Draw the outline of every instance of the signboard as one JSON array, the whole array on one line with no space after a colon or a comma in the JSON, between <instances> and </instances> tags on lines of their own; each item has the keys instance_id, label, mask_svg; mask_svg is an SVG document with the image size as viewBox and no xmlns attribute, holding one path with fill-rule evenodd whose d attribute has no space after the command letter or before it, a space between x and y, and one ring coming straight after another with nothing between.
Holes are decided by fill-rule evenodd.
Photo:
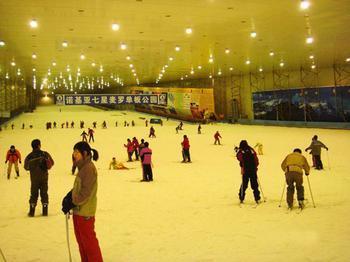
<instances>
[{"instance_id":1,"label":"signboard","mask_svg":"<svg viewBox=\"0 0 350 262\"><path fill-rule=\"evenodd\" d=\"M160 105L167 105L167 94L119 94L118 95L112 94L60 94L55 96L55 100L57 105L119 105L132 104L136 105L138 104L143 105L147 104Z\"/></svg>"}]
</instances>

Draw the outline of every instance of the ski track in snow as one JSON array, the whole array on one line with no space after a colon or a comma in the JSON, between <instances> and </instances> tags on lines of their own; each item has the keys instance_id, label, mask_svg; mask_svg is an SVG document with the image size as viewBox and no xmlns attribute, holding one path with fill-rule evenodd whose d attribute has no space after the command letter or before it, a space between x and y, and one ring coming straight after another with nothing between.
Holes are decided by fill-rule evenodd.
<instances>
[{"instance_id":1,"label":"ski track in snow","mask_svg":"<svg viewBox=\"0 0 350 262\"><path fill-rule=\"evenodd\" d=\"M197 125L184 122L184 130L176 134L174 129L180 121L163 119L164 126L154 125L157 138L148 139L149 129L139 117L158 117L129 111L104 111L85 106L66 107L48 106L39 108L33 113L25 113L14 119L15 129L0 131L0 151L3 156L0 166L1 173L0 182L0 247L8 261L68 261L68 255L65 231L65 217L61 212L61 200L72 187L75 176L70 175L72 147L80 140L79 120L85 120L86 127L91 127L94 120L98 122L93 146L100 152L100 160L95 163L98 169L98 205L96 217L96 231L105 261L182 261L350 261L350 228L349 179L350 161L346 150L350 147L350 131L342 130L249 126L224 124L202 125L202 135L197 135ZM323 171L312 170L309 176L316 207L313 208L307 181L304 176L305 197L309 199L306 208L298 215L294 209L290 214L285 214L286 203L284 195L281 209L278 207L284 183L284 176L280 166L281 160L296 147L306 148L315 134L329 147L330 171L326 151L322 151L322 159L325 167ZM41 205L38 201L35 218L27 218L30 182L28 173L20 165L20 180L13 179L14 171L10 180L6 180L5 154L13 143L20 151L23 159L31 151L30 142L37 137L42 141L42 149L47 151L54 157L55 165L49 172L49 217L41 217ZM264 144L264 155L259 157L260 163L258 174L267 201L253 209L254 201L251 189L247 188L245 204L240 208L238 204L238 193L241 182L240 169L233 149L244 138L253 146L258 142ZM125 139L135 137L149 141L153 154L155 182L151 183L139 183L141 176L141 167L139 162L126 163L127 155L124 147ZM182 159L180 143L184 134L188 135L191 147L190 151L193 162L185 165L180 163ZM108 164L114 155L132 170L108 171ZM73 261L81 260L70 220L70 239ZM213 146L215 131L221 132L223 146ZM60 123L75 120L75 129L61 129ZM46 121L57 121L58 129L45 130ZM123 127L124 120L135 120L136 126ZM108 129L101 129L102 120L107 120ZM25 130L20 129L23 122L27 125ZM28 129L29 124L34 124L34 129ZM304 153L310 163L310 155Z\"/></svg>"}]
</instances>

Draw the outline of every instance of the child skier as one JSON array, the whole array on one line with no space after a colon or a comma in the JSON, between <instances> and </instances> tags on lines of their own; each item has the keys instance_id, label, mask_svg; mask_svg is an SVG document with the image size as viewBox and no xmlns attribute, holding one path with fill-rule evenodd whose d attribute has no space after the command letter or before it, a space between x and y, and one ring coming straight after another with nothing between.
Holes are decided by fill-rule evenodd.
<instances>
[{"instance_id":1,"label":"child skier","mask_svg":"<svg viewBox=\"0 0 350 262\"><path fill-rule=\"evenodd\" d=\"M88 128L89 142L90 143L91 139L93 143L94 141L94 130L90 128Z\"/></svg>"},{"instance_id":2,"label":"child skier","mask_svg":"<svg viewBox=\"0 0 350 262\"><path fill-rule=\"evenodd\" d=\"M19 176L19 172L18 161L21 165L21 155L20 153L17 149L16 150L14 145L11 145L11 146L6 155L6 159L5 164L9 161L7 173L7 178L10 179L10 176L13 164L15 166L16 176L16 180Z\"/></svg>"},{"instance_id":3,"label":"child skier","mask_svg":"<svg viewBox=\"0 0 350 262\"><path fill-rule=\"evenodd\" d=\"M82 141L88 142L87 141L87 135L88 135L85 131L85 129L81 135L82 137Z\"/></svg>"},{"instance_id":4,"label":"child skier","mask_svg":"<svg viewBox=\"0 0 350 262\"><path fill-rule=\"evenodd\" d=\"M320 141L319 142L318 137L316 134L312 139L312 141L309 147L305 149L306 153L308 150L311 150L310 155L311 153L315 162L315 166L317 170L322 170L323 168L323 164L321 158L321 148L325 148L328 152L328 147Z\"/></svg>"},{"instance_id":5,"label":"child skier","mask_svg":"<svg viewBox=\"0 0 350 262\"><path fill-rule=\"evenodd\" d=\"M222 138L218 131L216 131L216 133L214 135L214 140L215 138L214 145L216 145L218 143L220 146L220 138Z\"/></svg>"}]
</instances>

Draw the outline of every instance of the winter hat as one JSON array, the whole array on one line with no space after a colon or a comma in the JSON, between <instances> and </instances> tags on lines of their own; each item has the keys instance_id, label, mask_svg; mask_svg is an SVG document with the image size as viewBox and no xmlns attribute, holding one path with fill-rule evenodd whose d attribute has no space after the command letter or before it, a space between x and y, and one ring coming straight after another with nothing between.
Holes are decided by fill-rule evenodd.
<instances>
[{"instance_id":1,"label":"winter hat","mask_svg":"<svg viewBox=\"0 0 350 262\"><path fill-rule=\"evenodd\" d=\"M246 140L241 140L239 147L239 148L243 150L249 148L249 146Z\"/></svg>"},{"instance_id":2,"label":"winter hat","mask_svg":"<svg viewBox=\"0 0 350 262\"><path fill-rule=\"evenodd\" d=\"M39 148L39 147L41 144L40 140L38 139L34 139L31 143L32 148L35 149Z\"/></svg>"},{"instance_id":3,"label":"winter hat","mask_svg":"<svg viewBox=\"0 0 350 262\"><path fill-rule=\"evenodd\" d=\"M15 147L16 146L12 145L11 144L10 149L15 149Z\"/></svg>"}]
</instances>

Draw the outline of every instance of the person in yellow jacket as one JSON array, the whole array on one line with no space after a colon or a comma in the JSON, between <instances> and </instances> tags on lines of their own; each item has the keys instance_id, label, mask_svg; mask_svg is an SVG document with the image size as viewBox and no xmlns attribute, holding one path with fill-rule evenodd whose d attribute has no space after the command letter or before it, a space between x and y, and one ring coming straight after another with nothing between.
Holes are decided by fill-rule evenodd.
<instances>
[{"instance_id":1,"label":"person in yellow jacket","mask_svg":"<svg viewBox=\"0 0 350 262\"><path fill-rule=\"evenodd\" d=\"M303 208L304 204L304 198L303 175L303 170L305 171L305 175L308 176L309 174L310 168L306 158L302 154L301 149L297 148L292 153L286 156L281 165L282 170L285 172L286 181L287 185L287 200L288 208L293 209L294 182L296 184L297 196L299 207Z\"/></svg>"},{"instance_id":2,"label":"person in yellow jacket","mask_svg":"<svg viewBox=\"0 0 350 262\"><path fill-rule=\"evenodd\" d=\"M88 143L84 141L82 141L75 144L73 154L74 162L79 170L74 182L73 189L67 194L62 203L62 211L66 214L73 208L73 217L74 229L81 257L81 261L87 261L102 262L103 260L101 252L94 228L95 220L95 216L97 205L97 170L92 160L97 161L98 159L98 152L94 149L92 149Z\"/></svg>"}]
</instances>

